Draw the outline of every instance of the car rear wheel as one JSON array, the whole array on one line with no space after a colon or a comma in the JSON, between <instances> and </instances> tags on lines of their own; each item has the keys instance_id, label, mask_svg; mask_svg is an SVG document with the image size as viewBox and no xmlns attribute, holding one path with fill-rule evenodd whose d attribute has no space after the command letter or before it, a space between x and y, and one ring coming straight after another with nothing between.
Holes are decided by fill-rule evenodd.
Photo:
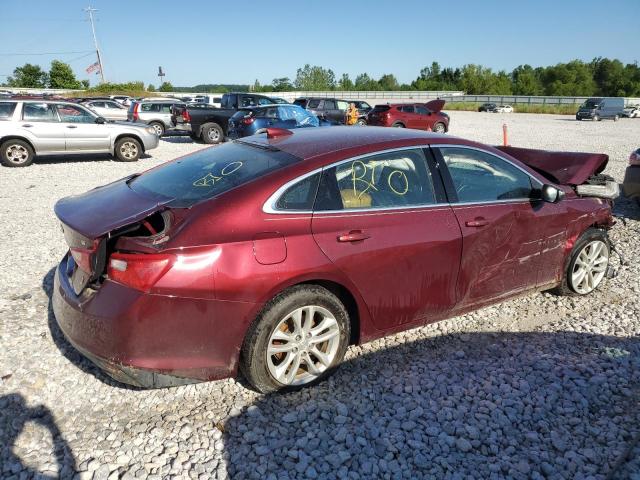
<instances>
[{"instance_id":1,"label":"car rear wheel","mask_svg":"<svg viewBox=\"0 0 640 480\"><path fill-rule=\"evenodd\" d=\"M30 165L33 161L35 155L31 146L25 141L17 139L12 139L4 142L0 147L0 160L5 166L12 167L25 167Z\"/></svg>"},{"instance_id":2,"label":"car rear wheel","mask_svg":"<svg viewBox=\"0 0 640 480\"><path fill-rule=\"evenodd\" d=\"M149 125L153 127L156 131L156 132L159 137L165 134L165 128L163 124L158 122L151 122Z\"/></svg>"},{"instance_id":3,"label":"car rear wheel","mask_svg":"<svg viewBox=\"0 0 640 480\"><path fill-rule=\"evenodd\" d=\"M609 264L610 246L608 237L604 229L590 228L581 235L576 242L570 255L568 264L563 276L562 284L555 289L556 293L564 295L586 295L595 290L606 276Z\"/></svg>"},{"instance_id":4,"label":"car rear wheel","mask_svg":"<svg viewBox=\"0 0 640 480\"><path fill-rule=\"evenodd\" d=\"M440 122L439 122L434 125L433 131L437 133L444 133L446 132L446 128L444 124Z\"/></svg>"},{"instance_id":5,"label":"car rear wheel","mask_svg":"<svg viewBox=\"0 0 640 480\"><path fill-rule=\"evenodd\" d=\"M265 393L276 391L288 391L318 383L333 373L344 357L350 339L350 325L348 313L340 300L326 289L315 285L301 285L286 290L268 303L249 329L241 351L240 367L243 374L258 391Z\"/></svg>"},{"instance_id":6,"label":"car rear wheel","mask_svg":"<svg viewBox=\"0 0 640 480\"><path fill-rule=\"evenodd\" d=\"M118 140L115 145L115 155L118 160L124 162L134 162L138 160L142 152L142 148L138 140L130 137L126 137Z\"/></svg>"},{"instance_id":7,"label":"car rear wheel","mask_svg":"<svg viewBox=\"0 0 640 480\"><path fill-rule=\"evenodd\" d=\"M220 126L216 123L208 123L202 126L202 138L205 143L210 144L216 144L222 142L224 139L224 132Z\"/></svg>"},{"instance_id":8,"label":"car rear wheel","mask_svg":"<svg viewBox=\"0 0 640 480\"><path fill-rule=\"evenodd\" d=\"M395 122L397 123L392 124L392 127L399 128L405 128L405 125L399 122Z\"/></svg>"}]
</instances>

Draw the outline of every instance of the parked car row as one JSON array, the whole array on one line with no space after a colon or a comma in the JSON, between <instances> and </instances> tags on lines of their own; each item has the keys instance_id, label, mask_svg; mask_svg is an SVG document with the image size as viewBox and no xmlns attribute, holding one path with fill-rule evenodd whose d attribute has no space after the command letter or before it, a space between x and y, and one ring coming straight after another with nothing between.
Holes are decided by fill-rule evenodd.
<instances>
[{"instance_id":1,"label":"parked car row","mask_svg":"<svg viewBox=\"0 0 640 480\"><path fill-rule=\"evenodd\" d=\"M514 110L512 106L507 104L502 105L498 105L494 103L483 103L478 109L479 112L505 113L513 113Z\"/></svg>"}]
</instances>

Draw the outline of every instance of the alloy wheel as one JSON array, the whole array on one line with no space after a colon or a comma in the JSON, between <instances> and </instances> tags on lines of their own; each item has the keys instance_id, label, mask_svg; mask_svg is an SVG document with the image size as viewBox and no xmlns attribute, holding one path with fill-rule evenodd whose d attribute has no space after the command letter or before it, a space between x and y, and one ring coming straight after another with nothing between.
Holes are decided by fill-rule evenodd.
<instances>
[{"instance_id":1,"label":"alloy wheel","mask_svg":"<svg viewBox=\"0 0 640 480\"><path fill-rule=\"evenodd\" d=\"M8 146L5 153L8 161L17 165L24 163L28 160L29 156L28 150L23 146L19 144L13 144Z\"/></svg>"},{"instance_id":2,"label":"alloy wheel","mask_svg":"<svg viewBox=\"0 0 640 480\"><path fill-rule=\"evenodd\" d=\"M604 277L607 269L609 258L609 251L607 246L602 240L594 240L584 246L576 258L571 275L571 285L576 292L582 295L590 293L597 287Z\"/></svg>"},{"instance_id":3,"label":"alloy wheel","mask_svg":"<svg viewBox=\"0 0 640 480\"><path fill-rule=\"evenodd\" d=\"M439 123L435 125L434 132L439 133L444 133L445 129L444 125Z\"/></svg>"},{"instance_id":4,"label":"alloy wheel","mask_svg":"<svg viewBox=\"0 0 640 480\"><path fill-rule=\"evenodd\" d=\"M267 364L269 372L275 380L284 385L300 385L308 383L315 379L332 365L338 352L340 343L340 327L334 315L328 310L319 306L308 305L297 309L286 316L280 321L270 336L267 348Z\"/></svg>"},{"instance_id":5,"label":"alloy wheel","mask_svg":"<svg viewBox=\"0 0 640 480\"><path fill-rule=\"evenodd\" d=\"M155 129L156 133L158 136L162 136L164 132L162 126L158 124L153 124L153 128Z\"/></svg>"},{"instance_id":6,"label":"alloy wheel","mask_svg":"<svg viewBox=\"0 0 640 480\"><path fill-rule=\"evenodd\" d=\"M128 159L135 159L138 153L138 148L136 144L128 141L123 143L120 147L120 151L122 156Z\"/></svg>"},{"instance_id":7,"label":"alloy wheel","mask_svg":"<svg viewBox=\"0 0 640 480\"><path fill-rule=\"evenodd\" d=\"M217 142L219 140L220 136L220 135L217 129L213 128L209 128L207 132L207 135L209 139L213 142Z\"/></svg>"}]
</instances>

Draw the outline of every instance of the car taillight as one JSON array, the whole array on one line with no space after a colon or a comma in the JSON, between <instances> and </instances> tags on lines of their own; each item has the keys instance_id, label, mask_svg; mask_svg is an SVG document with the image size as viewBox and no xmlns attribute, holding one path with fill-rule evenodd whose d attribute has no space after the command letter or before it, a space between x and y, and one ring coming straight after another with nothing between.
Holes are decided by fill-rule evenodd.
<instances>
[{"instance_id":1,"label":"car taillight","mask_svg":"<svg viewBox=\"0 0 640 480\"><path fill-rule=\"evenodd\" d=\"M244 125L248 125L252 124L255 120L255 117L249 116L245 116L241 121Z\"/></svg>"},{"instance_id":2,"label":"car taillight","mask_svg":"<svg viewBox=\"0 0 640 480\"><path fill-rule=\"evenodd\" d=\"M640 166L640 148L639 150L632 152L629 158L629 165L636 166Z\"/></svg>"},{"instance_id":3,"label":"car taillight","mask_svg":"<svg viewBox=\"0 0 640 480\"><path fill-rule=\"evenodd\" d=\"M139 117L138 112L139 105L137 102L135 105L134 103L133 113L132 118L133 116L133 121L138 121Z\"/></svg>"},{"instance_id":4,"label":"car taillight","mask_svg":"<svg viewBox=\"0 0 640 480\"><path fill-rule=\"evenodd\" d=\"M169 271L175 261L175 256L168 254L132 254L114 253L110 255L107 271L108 278L113 281L144 292L149 292L154 285Z\"/></svg>"},{"instance_id":5,"label":"car taillight","mask_svg":"<svg viewBox=\"0 0 640 480\"><path fill-rule=\"evenodd\" d=\"M191 118L189 113L186 108L185 109L182 114L183 121L189 123L191 122Z\"/></svg>"},{"instance_id":6,"label":"car taillight","mask_svg":"<svg viewBox=\"0 0 640 480\"><path fill-rule=\"evenodd\" d=\"M79 248L71 248L70 252L77 266L82 270L87 273L92 273L92 255L95 251L95 250Z\"/></svg>"}]
</instances>

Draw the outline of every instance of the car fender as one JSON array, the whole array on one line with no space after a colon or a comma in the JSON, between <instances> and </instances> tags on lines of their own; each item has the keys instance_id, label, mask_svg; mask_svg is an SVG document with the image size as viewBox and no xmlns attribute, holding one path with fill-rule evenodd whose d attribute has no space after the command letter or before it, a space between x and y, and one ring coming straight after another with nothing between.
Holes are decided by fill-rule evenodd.
<instances>
[{"instance_id":1,"label":"car fender","mask_svg":"<svg viewBox=\"0 0 640 480\"><path fill-rule=\"evenodd\" d=\"M26 132L18 134L10 134L0 135L0 145L7 140L16 139L24 141L28 143L31 147L36 155L39 153L39 149L37 145L37 139L29 132Z\"/></svg>"}]
</instances>

